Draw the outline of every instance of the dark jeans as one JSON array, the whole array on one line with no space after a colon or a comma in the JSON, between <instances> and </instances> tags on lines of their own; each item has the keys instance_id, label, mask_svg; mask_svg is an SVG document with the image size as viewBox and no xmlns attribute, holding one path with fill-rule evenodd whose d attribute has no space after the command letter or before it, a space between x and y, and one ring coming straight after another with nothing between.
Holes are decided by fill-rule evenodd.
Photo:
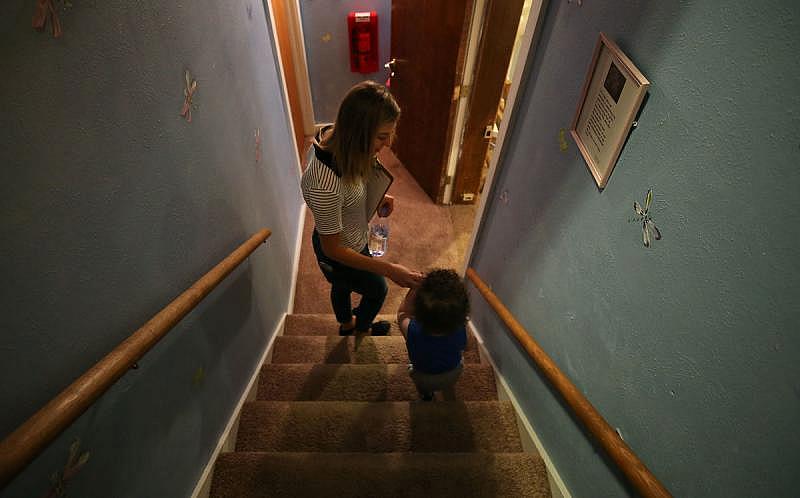
<instances>
[{"instance_id":1,"label":"dark jeans","mask_svg":"<svg viewBox=\"0 0 800 498\"><path fill-rule=\"evenodd\" d=\"M332 306L338 322L342 324L349 323L354 314L356 318L356 329L360 331L368 330L374 319L381 309L388 291L388 287L384 277L370 272L349 267L327 257L322 250L318 232L314 230L312 237L313 248L320 268L325 277L331 284L331 290L330 294ZM356 292L362 296L360 303L355 309L351 308L351 292ZM363 247L361 254L371 257L367 247Z\"/></svg>"}]
</instances>

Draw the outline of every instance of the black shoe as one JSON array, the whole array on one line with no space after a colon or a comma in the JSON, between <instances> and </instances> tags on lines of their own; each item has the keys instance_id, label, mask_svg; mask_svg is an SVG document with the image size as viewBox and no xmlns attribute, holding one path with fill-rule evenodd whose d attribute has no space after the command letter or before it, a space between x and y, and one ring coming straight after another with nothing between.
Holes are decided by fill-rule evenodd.
<instances>
[{"instance_id":1,"label":"black shoe","mask_svg":"<svg viewBox=\"0 0 800 498\"><path fill-rule=\"evenodd\" d=\"M434 400L434 394L432 393L425 393L421 395L422 402L423 401L429 402Z\"/></svg>"},{"instance_id":2,"label":"black shoe","mask_svg":"<svg viewBox=\"0 0 800 498\"><path fill-rule=\"evenodd\" d=\"M382 320L381 321L375 322L370 327L372 336L384 336L388 335L391 327L390 321Z\"/></svg>"}]
</instances>

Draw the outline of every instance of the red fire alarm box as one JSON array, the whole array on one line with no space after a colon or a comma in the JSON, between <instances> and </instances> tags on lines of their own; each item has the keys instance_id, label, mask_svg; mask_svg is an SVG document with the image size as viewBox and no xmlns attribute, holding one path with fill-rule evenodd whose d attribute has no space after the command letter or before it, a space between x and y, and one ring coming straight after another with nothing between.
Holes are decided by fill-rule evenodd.
<instances>
[{"instance_id":1,"label":"red fire alarm box","mask_svg":"<svg viewBox=\"0 0 800 498\"><path fill-rule=\"evenodd\" d=\"M350 12L348 15L348 31L350 42L350 66L352 72L367 73L372 73L378 71L378 17L375 11L368 12Z\"/></svg>"}]
</instances>

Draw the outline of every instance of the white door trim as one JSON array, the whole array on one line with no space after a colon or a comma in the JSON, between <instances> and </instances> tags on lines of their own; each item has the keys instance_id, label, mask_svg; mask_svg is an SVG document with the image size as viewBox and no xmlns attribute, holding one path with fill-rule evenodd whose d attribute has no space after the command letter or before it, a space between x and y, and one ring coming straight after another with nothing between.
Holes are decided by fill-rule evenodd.
<instances>
[{"instance_id":1,"label":"white door trim","mask_svg":"<svg viewBox=\"0 0 800 498\"><path fill-rule=\"evenodd\" d=\"M549 0L533 0L528 17L517 58L521 63L516 63L503 118L501 122L494 151L491 156L490 164L482 193L480 197L475 219L461 272L463 276L472 259L475 244L487 204L487 198L491 190L498 166L498 162L503 154L504 140L509 124L512 120L512 115L516 108L516 99L522 82L529 68L543 20L543 15Z\"/></svg>"},{"instance_id":2,"label":"white door trim","mask_svg":"<svg viewBox=\"0 0 800 498\"><path fill-rule=\"evenodd\" d=\"M454 132L452 136L445 174L448 180L446 184L442 199L442 204L450 204L451 200L455 176L456 167L459 159L467 114L466 110L476 67L477 55L480 47L479 43L482 25L485 14L485 6L486 0L474 0L468 40L466 50L466 60L461 83L460 82L458 101L454 125Z\"/></svg>"}]
</instances>

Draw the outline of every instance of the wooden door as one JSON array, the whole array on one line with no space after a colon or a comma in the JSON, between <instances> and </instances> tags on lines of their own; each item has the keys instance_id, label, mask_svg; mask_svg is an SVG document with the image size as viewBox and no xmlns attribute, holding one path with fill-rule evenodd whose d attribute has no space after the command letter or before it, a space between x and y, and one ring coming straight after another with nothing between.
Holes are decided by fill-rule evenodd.
<instances>
[{"instance_id":1,"label":"wooden door","mask_svg":"<svg viewBox=\"0 0 800 498\"><path fill-rule=\"evenodd\" d=\"M524 0L487 0L486 8L475 74L467 108L468 115L464 128L460 155L457 164L452 199L453 203L474 203L480 188L481 177L490 139L486 135L487 127L493 126L505 80L520 20Z\"/></svg>"},{"instance_id":2,"label":"wooden door","mask_svg":"<svg viewBox=\"0 0 800 498\"><path fill-rule=\"evenodd\" d=\"M390 82L390 88L402 109L394 149L399 159L434 202L441 202L455 107L453 96L454 88L460 80L461 48L469 23L468 13L473 0L392 0L391 43L391 58L396 61L393 68L395 73Z\"/></svg>"}]
</instances>

